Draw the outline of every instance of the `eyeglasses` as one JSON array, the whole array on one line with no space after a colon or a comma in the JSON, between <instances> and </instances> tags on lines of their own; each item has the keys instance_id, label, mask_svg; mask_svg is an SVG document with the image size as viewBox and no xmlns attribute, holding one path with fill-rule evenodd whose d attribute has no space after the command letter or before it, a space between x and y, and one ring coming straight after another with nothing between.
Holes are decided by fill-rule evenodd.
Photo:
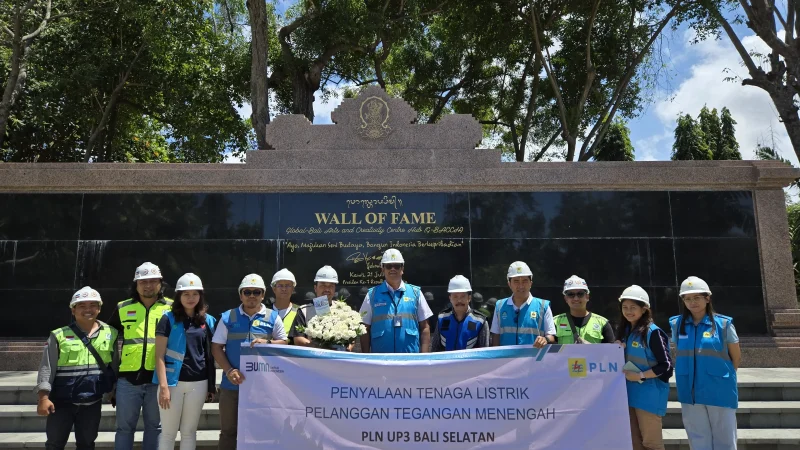
<instances>
[{"instance_id":1,"label":"eyeglasses","mask_svg":"<svg viewBox=\"0 0 800 450\"><path fill-rule=\"evenodd\" d=\"M403 264L384 264L384 268L385 268L388 270L400 270L403 268Z\"/></svg>"},{"instance_id":2,"label":"eyeglasses","mask_svg":"<svg viewBox=\"0 0 800 450\"><path fill-rule=\"evenodd\" d=\"M586 294L587 293L583 291L573 292L572 291L565 294L568 297L573 298L577 297L578 298L584 298Z\"/></svg>"},{"instance_id":3,"label":"eyeglasses","mask_svg":"<svg viewBox=\"0 0 800 450\"><path fill-rule=\"evenodd\" d=\"M291 284L277 284L273 286L278 289L292 289L294 286Z\"/></svg>"},{"instance_id":4,"label":"eyeglasses","mask_svg":"<svg viewBox=\"0 0 800 450\"><path fill-rule=\"evenodd\" d=\"M259 297L263 294L263 290L258 289L254 290L246 289L242 291L242 294L246 297L252 296Z\"/></svg>"}]
</instances>

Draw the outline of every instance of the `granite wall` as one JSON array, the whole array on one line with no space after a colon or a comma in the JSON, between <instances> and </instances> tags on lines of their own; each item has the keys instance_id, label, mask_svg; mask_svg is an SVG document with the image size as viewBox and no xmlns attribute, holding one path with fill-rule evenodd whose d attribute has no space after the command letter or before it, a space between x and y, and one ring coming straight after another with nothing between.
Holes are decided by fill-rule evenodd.
<instances>
[{"instance_id":1,"label":"granite wall","mask_svg":"<svg viewBox=\"0 0 800 450\"><path fill-rule=\"evenodd\" d=\"M277 269L287 267L299 278L294 301L305 304L315 271L326 263L336 268L353 308L360 304L364 288L380 281L379 257L388 246L400 248L406 260L405 279L434 294L433 311L446 306L446 283L454 274L465 274L484 301L509 295L504 276L510 261L525 260L534 271L533 294L553 301L555 314L567 309L560 293L563 280L575 273L587 279L592 291L591 309L614 320L618 319L617 298L627 284L640 284L649 291L657 322L662 326L678 310L677 286L684 277L697 274L711 284L717 311L734 316L740 335L764 335L768 332L753 191L588 191L494 192L226 193L0 193L0 294L4 300L4 334L8 337L41 337L69 320L69 295L86 284L99 290L106 303L101 318L110 313L115 303L129 297L134 267L147 260L159 265L171 286L183 272L193 272L202 277L214 315L238 304L236 289L243 275L255 271L268 280Z\"/></svg>"}]
</instances>

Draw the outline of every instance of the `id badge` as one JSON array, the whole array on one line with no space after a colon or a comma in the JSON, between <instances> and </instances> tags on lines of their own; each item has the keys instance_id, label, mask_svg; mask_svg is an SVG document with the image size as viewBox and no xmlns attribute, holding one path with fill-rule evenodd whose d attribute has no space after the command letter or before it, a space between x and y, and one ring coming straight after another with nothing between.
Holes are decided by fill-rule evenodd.
<instances>
[{"instance_id":1,"label":"id badge","mask_svg":"<svg viewBox=\"0 0 800 450\"><path fill-rule=\"evenodd\" d=\"M393 322L393 326L396 327L401 327L402 325L402 318L399 316L394 316Z\"/></svg>"}]
</instances>

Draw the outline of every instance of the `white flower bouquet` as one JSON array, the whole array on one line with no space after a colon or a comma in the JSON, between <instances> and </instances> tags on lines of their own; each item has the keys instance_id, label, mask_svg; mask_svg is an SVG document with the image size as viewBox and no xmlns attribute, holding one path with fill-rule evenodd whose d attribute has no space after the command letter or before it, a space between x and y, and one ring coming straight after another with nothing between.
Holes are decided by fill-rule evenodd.
<instances>
[{"instance_id":1,"label":"white flower bouquet","mask_svg":"<svg viewBox=\"0 0 800 450\"><path fill-rule=\"evenodd\" d=\"M361 315L355 311L343 301L333 301L329 313L324 315L317 315L311 318L303 331L298 326L298 331L305 333L318 347L333 349L345 349L360 336L366 334L366 327L361 321Z\"/></svg>"}]
</instances>

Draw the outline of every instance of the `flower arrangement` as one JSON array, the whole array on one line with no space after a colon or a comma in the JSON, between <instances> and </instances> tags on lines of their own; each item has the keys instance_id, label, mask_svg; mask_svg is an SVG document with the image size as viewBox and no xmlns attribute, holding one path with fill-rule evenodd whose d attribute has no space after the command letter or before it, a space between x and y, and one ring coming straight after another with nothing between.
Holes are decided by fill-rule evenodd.
<instances>
[{"instance_id":1,"label":"flower arrangement","mask_svg":"<svg viewBox=\"0 0 800 450\"><path fill-rule=\"evenodd\" d=\"M361 315L348 306L346 302L337 300L332 303L329 314L315 316L309 320L306 327L298 327L298 331L302 332L318 346L322 348L341 349L345 348L360 336L366 334L366 327L361 321Z\"/></svg>"}]
</instances>

